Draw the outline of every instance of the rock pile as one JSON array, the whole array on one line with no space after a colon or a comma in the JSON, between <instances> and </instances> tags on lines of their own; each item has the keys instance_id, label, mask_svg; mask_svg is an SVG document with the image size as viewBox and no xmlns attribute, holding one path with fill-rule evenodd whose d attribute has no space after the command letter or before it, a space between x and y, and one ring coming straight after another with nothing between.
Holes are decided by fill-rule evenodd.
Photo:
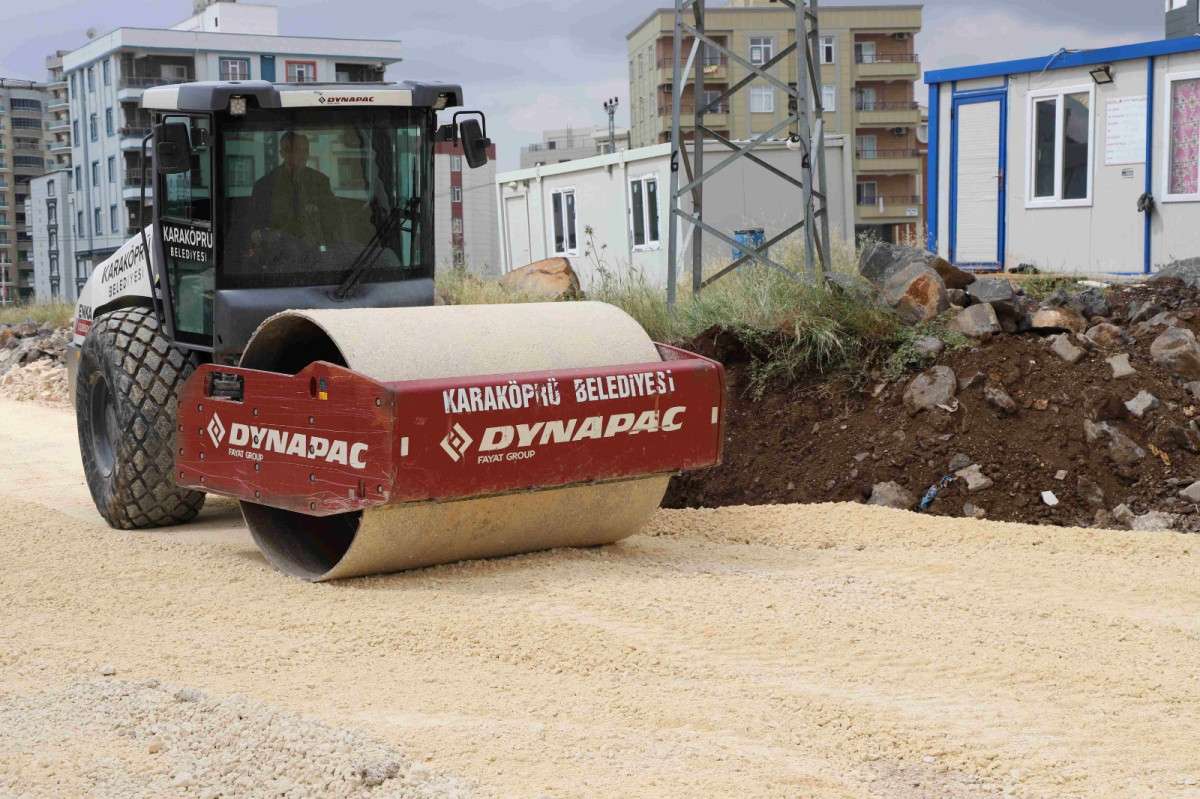
<instances>
[{"instance_id":1,"label":"rock pile","mask_svg":"<svg viewBox=\"0 0 1200 799\"><path fill-rule=\"evenodd\" d=\"M740 396L741 364L708 347L726 363L731 386L723 466L675 478L666 503L673 507L801 502L862 501L938 514L1041 523L1145 529L1155 527L1200 532L1200 290L1170 276L1123 286L1078 280L1046 295L1014 276L969 276L918 250L876 244L864 251L857 282L868 298L891 305L906 321L932 319L967 338L967 345L947 347L921 340L922 371L897 380L885 374L817 375L757 397ZM703 353L709 345L699 340L687 344Z\"/></svg>"},{"instance_id":2,"label":"rock pile","mask_svg":"<svg viewBox=\"0 0 1200 799\"><path fill-rule=\"evenodd\" d=\"M13 325L0 325L0 397L58 406L69 404L65 363L65 348L71 337L68 328L40 327L31 320Z\"/></svg>"}]
</instances>

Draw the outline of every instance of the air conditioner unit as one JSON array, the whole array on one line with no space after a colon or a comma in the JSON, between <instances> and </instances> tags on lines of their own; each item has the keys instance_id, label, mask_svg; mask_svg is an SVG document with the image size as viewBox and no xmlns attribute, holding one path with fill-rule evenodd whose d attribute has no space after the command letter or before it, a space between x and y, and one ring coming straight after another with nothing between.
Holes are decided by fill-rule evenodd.
<instances>
[{"instance_id":1,"label":"air conditioner unit","mask_svg":"<svg viewBox=\"0 0 1200 799\"><path fill-rule=\"evenodd\" d=\"M903 127L896 127L891 129L892 136L899 137L904 137L907 133L907 129Z\"/></svg>"},{"instance_id":2,"label":"air conditioner unit","mask_svg":"<svg viewBox=\"0 0 1200 799\"><path fill-rule=\"evenodd\" d=\"M910 38L910 34L906 32L892 34L892 38L897 41L906 41Z\"/></svg>"}]
</instances>

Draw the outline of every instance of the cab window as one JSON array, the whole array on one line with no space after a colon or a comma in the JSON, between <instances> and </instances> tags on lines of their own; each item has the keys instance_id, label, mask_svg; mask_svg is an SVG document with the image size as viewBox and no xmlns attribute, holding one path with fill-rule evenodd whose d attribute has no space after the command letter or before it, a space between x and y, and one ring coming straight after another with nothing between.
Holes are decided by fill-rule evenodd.
<instances>
[{"instance_id":1,"label":"cab window","mask_svg":"<svg viewBox=\"0 0 1200 799\"><path fill-rule=\"evenodd\" d=\"M170 286L176 332L181 340L207 344L212 334L213 299L215 284L212 173L211 120L207 117L165 116L164 123L188 123L191 143L191 170L161 176L159 190L161 205L160 228L166 262L166 273Z\"/></svg>"}]
</instances>

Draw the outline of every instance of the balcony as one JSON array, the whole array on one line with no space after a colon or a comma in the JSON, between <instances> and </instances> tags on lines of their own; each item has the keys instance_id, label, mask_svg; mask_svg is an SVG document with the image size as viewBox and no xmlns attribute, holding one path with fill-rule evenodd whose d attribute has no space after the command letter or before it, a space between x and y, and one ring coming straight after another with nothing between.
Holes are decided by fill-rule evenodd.
<instances>
[{"instance_id":1,"label":"balcony","mask_svg":"<svg viewBox=\"0 0 1200 799\"><path fill-rule=\"evenodd\" d=\"M123 182L122 196L123 200L139 201L141 196L142 179L140 175L133 173L125 175ZM152 184L146 186L146 192L148 199L152 193Z\"/></svg>"},{"instance_id":2,"label":"balcony","mask_svg":"<svg viewBox=\"0 0 1200 799\"><path fill-rule=\"evenodd\" d=\"M139 101L145 88L193 81L194 77L190 76L183 78L168 78L160 76L129 76L121 78L118 82L117 101Z\"/></svg>"},{"instance_id":3,"label":"balcony","mask_svg":"<svg viewBox=\"0 0 1200 799\"><path fill-rule=\"evenodd\" d=\"M47 106L47 110L53 112L67 110L69 107L68 99L62 98L63 99L55 98L48 102Z\"/></svg>"},{"instance_id":4,"label":"balcony","mask_svg":"<svg viewBox=\"0 0 1200 799\"><path fill-rule=\"evenodd\" d=\"M48 131L52 133L69 131L71 128L70 120L66 119L60 119L62 120L55 119L50 122L48 126Z\"/></svg>"},{"instance_id":5,"label":"balcony","mask_svg":"<svg viewBox=\"0 0 1200 799\"><path fill-rule=\"evenodd\" d=\"M920 151L910 148L902 149L874 149L857 151L855 167L857 173L901 173L914 172L920 168Z\"/></svg>"},{"instance_id":6,"label":"balcony","mask_svg":"<svg viewBox=\"0 0 1200 799\"><path fill-rule=\"evenodd\" d=\"M53 141L48 144L48 148L50 152L55 154L64 153L70 153L72 146L70 141Z\"/></svg>"},{"instance_id":7,"label":"balcony","mask_svg":"<svg viewBox=\"0 0 1200 799\"><path fill-rule=\"evenodd\" d=\"M150 127L129 126L125 126L118 129L118 133L120 138L120 149L128 151L141 151L143 138L150 133Z\"/></svg>"},{"instance_id":8,"label":"balcony","mask_svg":"<svg viewBox=\"0 0 1200 799\"><path fill-rule=\"evenodd\" d=\"M903 220L914 220L919 218L920 212L920 197L913 195L879 195L872 201L866 201L860 197L857 203L857 220L862 221Z\"/></svg>"},{"instance_id":9,"label":"balcony","mask_svg":"<svg viewBox=\"0 0 1200 799\"><path fill-rule=\"evenodd\" d=\"M874 53L861 51L855 53L856 69L856 78L860 80L882 79L891 80L917 80L920 76L919 57L914 53Z\"/></svg>"},{"instance_id":10,"label":"balcony","mask_svg":"<svg viewBox=\"0 0 1200 799\"><path fill-rule=\"evenodd\" d=\"M727 130L729 125L729 110L728 101L719 104L704 114L704 123L707 128L719 130ZM695 103L690 99L685 99L681 104L681 127L690 128L694 126ZM669 98L660 100L658 107L658 113L660 117L665 117L665 124L669 129L672 112L672 104Z\"/></svg>"},{"instance_id":11,"label":"balcony","mask_svg":"<svg viewBox=\"0 0 1200 799\"><path fill-rule=\"evenodd\" d=\"M865 101L860 98L855 102L856 116L856 125L860 127L891 127L895 126L910 127L918 125L920 121L920 115L919 104L914 101Z\"/></svg>"},{"instance_id":12,"label":"balcony","mask_svg":"<svg viewBox=\"0 0 1200 799\"><path fill-rule=\"evenodd\" d=\"M728 79L728 58L723 54L710 54L704 58L704 63L703 67L705 82L725 83ZM657 63L658 79L659 85L670 85L673 81L673 57L664 57L659 59ZM683 55L684 62L681 66L686 66L686 49Z\"/></svg>"}]
</instances>

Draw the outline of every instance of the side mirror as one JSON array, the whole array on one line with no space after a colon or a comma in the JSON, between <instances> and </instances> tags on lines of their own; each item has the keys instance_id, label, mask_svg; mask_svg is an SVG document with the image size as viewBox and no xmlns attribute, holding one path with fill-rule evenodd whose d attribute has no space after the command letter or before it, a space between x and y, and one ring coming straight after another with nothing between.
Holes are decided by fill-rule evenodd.
<instances>
[{"instance_id":1,"label":"side mirror","mask_svg":"<svg viewBox=\"0 0 1200 799\"><path fill-rule=\"evenodd\" d=\"M486 136L478 119L468 119L459 123L459 133L466 161L471 168L477 168L486 164L488 160L488 152L491 142Z\"/></svg>"},{"instance_id":2,"label":"side mirror","mask_svg":"<svg viewBox=\"0 0 1200 799\"><path fill-rule=\"evenodd\" d=\"M154 138L156 171L160 174L176 174L190 171L192 151L188 124L182 122L158 123L154 129Z\"/></svg>"}]
</instances>

